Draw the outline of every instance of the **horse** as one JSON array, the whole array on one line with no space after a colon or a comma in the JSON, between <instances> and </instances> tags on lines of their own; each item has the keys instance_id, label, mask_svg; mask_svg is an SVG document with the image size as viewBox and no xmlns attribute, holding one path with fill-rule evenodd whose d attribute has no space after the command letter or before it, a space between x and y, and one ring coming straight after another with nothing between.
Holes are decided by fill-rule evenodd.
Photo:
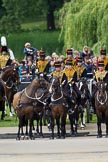
<instances>
[{"instance_id":1,"label":"horse","mask_svg":"<svg viewBox=\"0 0 108 162\"><path fill-rule=\"evenodd\" d=\"M5 111L4 113L5 107L5 90L4 85L2 79L0 79L0 111L2 111L1 116L1 120L3 120L5 115Z\"/></svg>"},{"instance_id":2,"label":"horse","mask_svg":"<svg viewBox=\"0 0 108 162\"><path fill-rule=\"evenodd\" d=\"M106 124L106 138L108 138L108 85L107 85L108 83L105 83L104 81L101 81L97 82L97 91L95 95L95 105L97 120L97 138L101 138L102 136L102 131L101 124L102 122Z\"/></svg>"},{"instance_id":3,"label":"horse","mask_svg":"<svg viewBox=\"0 0 108 162\"><path fill-rule=\"evenodd\" d=\"M25 126L26 126L26 130L25 135L28 136L28 134L30 139L34 139L33 133L32 132L33 126L33 122L37 117L37 115L39 115L40 123L40 135L43 136L42 127L42 117L43 115L45 102L44 101L47 96L49 93L49 83L43 78L35 78L25 89L19 92L18 92L14 95L13 104L15 110L19 119L19 121L17 137L16 139L20 140L22 134L23 135L24 135L22 127ZM29 122L29 135L28 132L28 120ZM22 129L22 131L20 134L20 130Z\"/></svg>"},{"instance_id":4,"label":"horse","mask_svg":"<svg viewBox=\"0 0 108 162\"><path fill-rule=\"evenodd\" d=\"M57 131L57 138L65 138L66 134L66 127L65 129L66 124L67 110L65 97L63 96L63 92L61 86L60 81L58 77L54 76L53 78L52 76L50 88L49 90L51 94L51 101L49 106L51 110L51 122L50 120L51 134L50 139L54 139L54 125L56 119Z\"/></svg>"},{"instance_id":5,"label":"horse","mask_svg":"<svg viewBox=\"0 0 108 162\"><path fill-rule=\"evenodd\" d=\"M11 106L13 99L14 94L17 92L17 86L20 82L19 74L17 70L18 69L13 68L12 66L8 66L8 67L3 68L1 72L1 78L4 86L5 92L5 100L7 104L8 106L9 104L10 114L12 116Z\"/></svg>"},{"instance_id":6,"label":"horse","mask_svg":"<svg viewBox=\"0 0 108 162\"><path fill-rule=\"evenodd\" d=\"M67 101L67 102L69 106L69 108L73 109L72 110L72 113L67 114L69 115L70 127L71 133L70 131L71 136L76 136L77 135L77 131L79 116L78 110L77 99L77 95L74 89L73 90L73 86L72 82L70 82L66 85L65 89L68 90L69 90L69 95L70 101Z\"/></svg>"},{"instance_id":7,"label":"horse","mask_svg":"<svg viewBox=\"0 0 108 162\"><path fill-rule=\"evenodd\" d=\"M86 125L85 124L85 119L86 111L89 105L90 108L90 106L91 102L90 104L91 99L90 94L87 83L87 79L86 78L82 78L78 83L78 86L81 93L81 102L79 107L79 111L81 119L81 124L80 125L81 129L84 129Z\"/></svg>"}]
</instances>

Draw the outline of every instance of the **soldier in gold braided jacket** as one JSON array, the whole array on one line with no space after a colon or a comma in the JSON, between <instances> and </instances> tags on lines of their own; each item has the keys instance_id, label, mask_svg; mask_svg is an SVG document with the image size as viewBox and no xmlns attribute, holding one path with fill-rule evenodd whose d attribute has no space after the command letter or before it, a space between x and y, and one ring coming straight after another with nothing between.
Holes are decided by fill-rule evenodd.
<instances>
[{"instance_id":1,"label":"soldier in gold braided jacket","mask_svg":"<svg viewBox=\"0 0 108 162\"><path fill-rule=\"evenodd\" d=\"M76 84L78 80L77 79L77 73L73 65L72 64L72 60L70 59L66 61L66 67L68 67L64 69L64 73L66 74L68 81L68 82L67 86L69 83L70 82L71 82L74 90L75 90L75 91L77 95L77 103L79 107L81 100L81 94ZM70 94L69 93L68 98L69 102L73 99L69 98ZM69 89L70 89L69 86L66 87Z\"/></svg>"},{"instance_id":2,"label":"soldier in gold braided jacket","mask_svg":"<svg viewBox=\"0 0 108 162\"><path fill-rule=\"evenodd\" d=\"M106 71L104 65L104 61L103 60L99 62L98 65L98 69L95 73L94 79L97 83L98 82L101 80L101 81L105 81L107 84L107 88L108 86L108 71ZM96 86L94 85L96 84L93 84L93 88L92 101L92 106L94 110L94 114L95 112L95 101L94 97L97 90ZM107 90L108 92L108 87Z\"/></svg>"},{"instance_id":3,"label":"soldier in gold braided jacket","mask_svg":"<svg viewBox=\"0 0 108 162\"><path fill-rule=\"evenodd\" d=\"M55 71L51 73L51 74L52 77L56 76L60 79L60 83L63 84L64 84L63 87L67 82L67 78L65 74L61 69L61 62L60 61L56 61L54 64L55 68Z\"/></svg>"},{"instance_id":4,"label":"soldier in gold braided jacket","mask_svg":"<svg viewBox=\"0 0 108 162\"><path fill-rule=\"evenodd\" d=\"M108 82L108 71L106 71L104 66L104 62L102 59L98 64L98 69L95 73L95 77L94 78L96 81L97 82L101 80L106 82L107 84Z\"/></svg>"},{"instance_id":5,"label":"soldier in gold braided jacket","mask_svg":"<svg viewBox=\"0 0 108 162\"><path fill-rule=\"evenodd\" d=\"M77 80L79 81L82 77L85 78L87 77L87 72L85 67L83 66L82 65L82 61L83 61L82 57L79 57L77 60L77 64L75 68L75 69L77 73Z\"/></svg>"},{"instance_id":6,"label":"soldier in gold braided jacket","mask_svg":"<svg viewBox=\"0 0 108 162\"><path fill-rule=\"evenodd\" d=\"M64 91L64 87L67 83L67 78L65 74L61 69L61 62L60 61L56 61L54 64L55 68L55 71L51 73L50 81L54 76L58 77L62 86L62 90ZM51 96L49 96L46 101L46 107L48 108L48 106L51 102ZM47 114L51 114L50 113L50 109L47 110ZM68 108L67 104L66 105ZM50 116L51 115L49 115L49 116Z\"/></svg>"},{"instance_id":7,"label":"soldier in gold braided jacket","mask_svg":"<svg viewBox=\"0 0 108 162\"><path fill-rule=\"evenodd\" d=\"M102 60L104 61L104 69L108 71L108 58L106 54L106 49L105 48L101 48L100 53L100 57L98 58L98 62Z\"/></svg>"},{"instance_id":8,"label":"soldier in gold braided jacket","mask_svg":"<svg viewBox=\"0 0 108 162\"><path fill-rule=\"evenodd\" d=\"M5 37L3 35L1 38L1 42L0 55L0 68L2 68L8 65L12 65L10 64L15 63L15 59L13 51L9 48L7 46L7 42Z\"/></svg>"},{"instance_id":9,"label":"soldier in gold braided jacket","mask_svg":"<svg viewBox=\"0 0 108 162\"><path fill-rule=\"evenodd\" d=\"M40 50L39 54L40 58L37 62L37 64L38 72L44 74L44 77L48 82L49 80L47 76L48 72L49 74L50 62L46 60L45 59L45 51L41 50Z\"/></svg>"},{"instance_id":10,"label":"soldier in gold braided jacket","mask_svg":"<svg viewBox=\"0 0 108 162\"><path fill-rule=\"evenodd\" d=\"M65 65L67 60L71 60L72 61L72 65L75 66L76 64L76 60L77 59L73 58L73 49L67 49L66 51L67 57L65 61Z\"/></svg>"},{"instance_id":11,"label":"soldier in gold braided jacket","mask_svg":"<svg viewBox=\"0 0 108 162\"><path fill-rule=\"evenodd\" d=\"M6 66L9 59L8 52L7 48L1 48L0 51L0 68L2 68Z\"/></svg>"}]
</instances>

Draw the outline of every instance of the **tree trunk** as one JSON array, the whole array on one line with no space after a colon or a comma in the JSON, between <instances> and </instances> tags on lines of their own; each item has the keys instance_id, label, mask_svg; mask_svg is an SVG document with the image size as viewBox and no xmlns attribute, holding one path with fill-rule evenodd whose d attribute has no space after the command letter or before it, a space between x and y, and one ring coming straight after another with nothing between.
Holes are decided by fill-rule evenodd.
<instances>
[{"instance_id":1,"label":"tree trunk","mask_svg":"<svg viewBox=\"0 0 108 162\"><path fill-rule=\"evenodd\" d=\"M55 21L54 14L54 10L49 10L48 14L47 15L47 30L55 30Z\"/></svg>"}]
</instances>

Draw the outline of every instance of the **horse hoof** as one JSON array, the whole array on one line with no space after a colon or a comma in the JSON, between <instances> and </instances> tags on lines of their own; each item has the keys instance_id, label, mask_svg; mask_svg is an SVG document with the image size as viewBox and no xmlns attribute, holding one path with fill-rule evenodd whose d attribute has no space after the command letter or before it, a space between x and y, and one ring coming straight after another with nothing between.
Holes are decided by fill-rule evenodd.
<instances>
[{"instance_id":1,"label":"horse hoof","mask_svg":"<svg viewBox=\"0 0 108 162\"><path fill-rule=\"evenodd\" d=\"M56 139L60 139L62 137L58 135L56 138Z\"/></svg>"},{"instance_id":2,"label":"horse hoof","mask_svg":"<svg viewBox=\"0 0 108 162\"><path fill-rule=\"evenodd\" d=\"M25 136L21 136L20 139L23 140L25 139Z\"/></svg>"},{"instance_id":3,"label":"horse hoof","mask_svg":"<svg viewBox=\"0 0 108 162\"><path fill-rule=\"evenodd\" d=\"M104 138L108 138L108 134L104 136L106 137Z\"/></svg>"},{"instance_id":4,"label":"horse hoof","mask_svg":"<svg viewBox=\"0 0 108 162\"><path fill-rule=\"evenodd\" d=\"M97 138L102 138L102 135L97 135Z\"/></svg>"},{"instance_id":5,"label":"horse hoof","mask_svg":"<svg viewBox=\"0 0 108 162\"><path fill-rule=\"evenodd\" d=\"M20 140L20 137L16 137L16 140Z\"/></svg>"},{"instance_id":6,"label":"horse hoof","mask_svg":"<svg viewBox=\"0 0 108 162\"><path fill-rule=\"evenodd\" d=\"M30 137L31 140L35 140L35 137Z\"/></svg>"},{"instance_id":7,"label":"horse hoof","mask_svg":"<svg viewBox=\"0 0 108 162\"><path fill-rule=\"evenodd\" d=\"M51 140L55 138L53 137L52 135L50 138Z\"/></svg>"},{"instance_id":8,"label":"horse hoof","mask_svg":"<svg viewBox=\"0 0 108 162\"><path fill-rule=\"evenodd\" d=\"M44 135L43 134L39 134L40 139L41 138L44 138Z\"/></svg>"},{"instance_id":9,"label":"horse hoof","mask_svg":"<svg viewBox=\"0 0 108 162\"><path fill-rule=\"evenodd\" d=\"M85 127L80 127L81 130L85 130Z\"/></svg>"},{"instance_id":10,"label":"horse hoof","mask_svg":"<svg viewBox=\"0 0 108 162\"><path fill-rule=\"evenodd\" d=\"M65 139L65 136L61 136L61 139Z\"/></svg>"},{"instance_id":11,"label":"horse hoof","mask_svg":"<svg viewBox=\"0 0 108 162\"><path fill-rule=\"evenodd\" d=\"M24 138L25 140L29 140L29 136L25 136Z\"/></svg>"}]
</instances>

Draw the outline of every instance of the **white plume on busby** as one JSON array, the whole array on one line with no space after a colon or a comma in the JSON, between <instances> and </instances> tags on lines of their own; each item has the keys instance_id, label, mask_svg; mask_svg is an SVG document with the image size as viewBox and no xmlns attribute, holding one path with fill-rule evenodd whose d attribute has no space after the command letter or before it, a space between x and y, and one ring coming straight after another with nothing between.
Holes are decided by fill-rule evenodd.
<instances>
[{"instance_id":1,"label":"white plume on busby","mask_svg":"<svg viewBox=\"0 0 108 162\"><path fill-rule=\"evenodd\" d=\"M3 36L1 38L1 46L7 46L7 43L6 38L7 37Z\"/></svg>"}]
</instances>

